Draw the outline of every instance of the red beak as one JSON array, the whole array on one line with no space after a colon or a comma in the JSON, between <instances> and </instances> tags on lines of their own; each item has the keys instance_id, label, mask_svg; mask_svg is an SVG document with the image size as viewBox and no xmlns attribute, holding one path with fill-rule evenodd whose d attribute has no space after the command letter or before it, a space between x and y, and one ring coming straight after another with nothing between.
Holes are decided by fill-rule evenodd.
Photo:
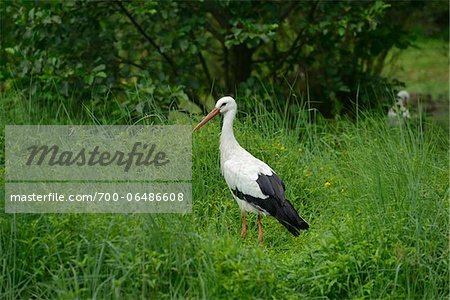
<instances>
[{"instance_id":1,"label":"red beak","mask_svg":"<svg viewBox=\"0 0 450 300\"><path fill-rule=\"evenodd\" d=\"M216 108L214 108L201 122L197 124L197 126L192 130L194 131L198 130L200 128L220 113L220 109Z\"/></svg>"}]
</instances>

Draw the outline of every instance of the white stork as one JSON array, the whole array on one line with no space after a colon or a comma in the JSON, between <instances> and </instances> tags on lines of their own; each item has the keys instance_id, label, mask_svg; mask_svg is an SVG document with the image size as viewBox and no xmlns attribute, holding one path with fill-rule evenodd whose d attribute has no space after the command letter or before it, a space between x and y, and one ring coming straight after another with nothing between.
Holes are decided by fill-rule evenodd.
<instances>
[{"instance_id":1,"label":"white stork","mask_svg":"<svg viewBox=\"0 0 450 300\"><path fill-rule=\"evenodd\" d=\"M285 185L277 175L267 164L256 158L239 145L234 136L233 127L233 122L238 109L235 100L231 97L227 96L219 99L216 104L214 109L194 128L194 131L200 128L210 120L219 114L224 114L222 130L220 141L220 157L221 171L229 188L238 204L242 213L242 237L245 238L247 233L246 212L252 212L258 214L258 241L263 242L263 236L261 222L261 215L270 215L274 217L295 236L298 236L301 229L305 230L309 228L308 223L300 217L294 207L285 197Z\"/></svg>"},{"instance_id":2,"label":"white stork","mask_svg":"<svg viewBox=\"0 0 450 300\"><path fill-rule=\"evenodd\" d=\"M408 107L407 108L410 97L410 95L407 91L403 90L399 92L398 91L395 104L389 109L388 113L388 117L389 125L392 126L399 125L399 119L404 121L411 118L411 116Z\"/></svg>"}]
</instances>

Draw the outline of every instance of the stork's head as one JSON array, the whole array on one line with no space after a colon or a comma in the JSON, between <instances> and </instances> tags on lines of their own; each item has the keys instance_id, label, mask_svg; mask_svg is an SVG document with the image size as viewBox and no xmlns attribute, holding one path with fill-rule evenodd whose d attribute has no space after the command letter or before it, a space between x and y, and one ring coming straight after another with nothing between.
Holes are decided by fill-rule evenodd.
<instances>
[{"instance_id":1,"label":"stork's head","mask_svg":"<svg viewBox=\"0 0 450 300\"><path fill-rule=\"evenodd\" d=\"M220 113L224 114L229 111L238 109L235 101L232 97L228 96L226 96L221 98L216 102L215 109L219 109L220 111Z\"/></svg>"},{"instance_id":2,"label":"stork's head","mask_svg":"<svg viewBox=\"0 0 450 300\"><path fill-rule=\"evenodd\" d=\"M397 100L396 104L402 107L405 107L408 103L409 98L410 100L410 96L408 92L404 90L397 92Z\"/></svg>"},{"instance_id":3,"label":"stork's head","mask_svg":"<svg viewBox=\"0 0 450 300\"><path fill-rule=\"evenodd\" d=\"M235 101L232 97L228 96L226 96L221 98L216 102L215 107L194 129L194 131L198 129L204 125L209 121L219 114L226 114L230 112L236 112L237 110L237 105Z\"/></svg>"}]
</instances>

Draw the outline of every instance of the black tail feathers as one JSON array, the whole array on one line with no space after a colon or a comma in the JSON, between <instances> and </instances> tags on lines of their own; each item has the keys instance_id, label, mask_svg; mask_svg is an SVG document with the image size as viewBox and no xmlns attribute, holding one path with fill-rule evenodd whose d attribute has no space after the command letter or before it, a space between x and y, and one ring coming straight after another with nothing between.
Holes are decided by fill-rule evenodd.
<instances>
[{"instance_id":1,"label":"black tail feathers","mask_svg":"<svg viewBox=\"0 0 450 300\"><path fill-rule=\"evenodd\" d=\"M287 228L289 232L290 232L295 236L299 236L301 230L306 230L309 228L309 224L301 217L300 217L295 209L291 203L285 198L285 204L279 208L275 217L281 224Z\"/></svg>"}]
</instances>

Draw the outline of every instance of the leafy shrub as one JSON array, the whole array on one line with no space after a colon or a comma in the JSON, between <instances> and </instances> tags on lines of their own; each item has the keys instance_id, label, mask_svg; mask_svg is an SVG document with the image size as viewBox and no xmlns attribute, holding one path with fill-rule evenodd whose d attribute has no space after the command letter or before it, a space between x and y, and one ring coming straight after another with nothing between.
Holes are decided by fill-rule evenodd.
<instances>
[{"instance_id":1,"label":"leafy shrub","mask_svg":"<svg viewBox=\"0 0 450 300\"><path fill-rule=\"evenodd\" d=\"M264 92L258 81L275 88L279 102L285 102L290 93L309 97L312 103L326 115L335 115L352 109L354 100L358 97L359 104L368 106L381 97L372 97L381 90L390 90L395 84L380 76L385 57L392 47L407 48L411 37L405 26L425 6L427 13L439 9L423 1L377 1L361 2L345 1L336 2L318 1L296 2L221 2L217 1L195 2L160 2L156 1L128 2L72 1L56 2L6 2L0 9L2 17L2 40L0 80L4 82L3 89L13 86L28 90L32 95L40 88L49 99L62 98L66 99L73 94L83 102L97 95L120 94L129 89L143 88L143 92L156 86L165 88L150 93L159 109L166 112L172 102L179 104L186 96L206 111L205 97L209 95L234 94L237 87L244 86L252 90ZM183 90L174 98L172 90ZM122 82L133 82L137 85L127 85Z\"/></svg>"}]
</instances>

